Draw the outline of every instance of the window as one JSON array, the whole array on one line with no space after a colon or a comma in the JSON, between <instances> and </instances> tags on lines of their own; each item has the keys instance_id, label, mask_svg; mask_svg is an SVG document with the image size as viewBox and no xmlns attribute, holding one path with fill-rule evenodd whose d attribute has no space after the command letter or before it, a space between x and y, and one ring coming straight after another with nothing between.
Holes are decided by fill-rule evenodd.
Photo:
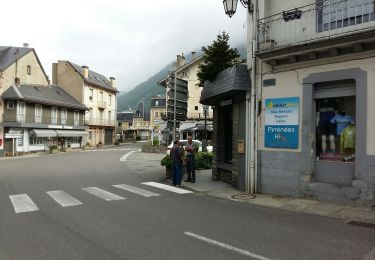
<instances>
[{"instance_id":1,"label":"window","mask_svg":"<svg viewBox=\"0 0 375 260\"><path fill-rule=\"evenodd\" d=\"M7 109L14 109L15 105L14 107L14 102L13 101L9 101L8 103L7 101Z\"/></svg>"},{"instance_id":2,"label":"window","mask_svg":"<svg viewBox=\"0 0 375 260\"><path fill-rule=\"evenodd\" d=\"M42 106L40 105L35 105L35 123L40 124L42 123Z\"/></svg>"},{"instance_id":3,"label":"window","mask_svg":"<svg viewBox=\"0 0 375 260\"><path fill-rule=\"evenodd\" d=\"M155 112L155 117L158 117L159 113L157 112Z\"/></svg>"},{"instance_id":4,"label":"window","mask_svg":"<svg viewBox=\"0 0 375 260\"><path fill-rule=\"evenodd\" d=\"M24 102L17 102L17 113L16 118L18 123L19 122L23 123L25 122L26 112L26 106Z\"/></svg>"},{"instance_id":5,"label":"window","mask_svg":"<svg viewBox=\"0 0 375 260\"><path fill-rule=\"evenodd\" d=\"M112 97L109 93L109 106L113 105L112 104Z\"/></svg>"},{"instance_id":6,"label":"window","mask_svg":"<svg viewBox=\"0 0 375 260\"><path fill-rule=\"evenodd\" d=\"M27 65L27 74L30 75L31 75L31 66L29 65Z\"/></svg>"},{"instance_id":7,"label":"window","mask_svg":"<svg viewBox=\"0 0 375 260\"><path fill-rule=\"evenodd\" d=\"M90 89L89 94L89 100L92 101L93 101L93 89Z\"/></svg>"},{"instance_id":8,"label":"window","mask_svg":"<svg viewBox=\"0 0 375 260\"><path fill-rule=\"evenodd\" d=\"M155 106L159 106L159 101L157 99L155 102Z\"/></svg>"},{"instance_id":9,"label":"window","mask_svg":"<svg viewBox=\"0 0 375 260\"><path fill-rule=\"evenodd\" d=\"M370 0L317 0L317 31L319 32L332 30L368 22L375 20L374 7L374 1Z\"/></svg>"},{"instance_id":10,"label":"window","mask_svg":"<svg viewBox=\"0 0 375 260\"><path fill-rule=\"evenodd\" d=\"M56 107L52 107L51 114L51 124L55 125L57 124L58 110Z\"/></svg>"},{"instance_id":11,"label":"window","mask_svg":"<svg viewBox=\"0 0 375 260\"><path fill-rule=\"evenodd\" d=\"M74 113L74 126L78 126L79 124L79 111L75 110Z\"/></svg>"},{"instance_id":12,"label":"window","mask_svg":"<svg viewBox=\"0 0 375 260\"><path fill-rule=\"evenodd\" d=\"M62 125L66 125L67 123L67 110L64 108L62 108L61 111L61 123Z\"/></svg>"},{"instance_id":13,"label":"window","mask_svg":"<svg viewBox=\"0 0 375 260\"><path fill-rule=\"evenodd\" d=\"M195 106L195 110L198 111L198 106Z\"/></svg>"},{"instance_id":14,"label":"window","mask_svg":"<svg viewBox=\"0 0 375 260\"><path fill-rule=\"evenodd\" d=\"M112 115L111 111L108 111L108 122L111 123L112 119Z\"/></svg>"},{"instance_id":15,"label":"window","mask_svg":"<svg viewBox=\"0 0 375 260\"><path fill-rule=\"evenodd\" d=\"M29 139L30 145L44 145L46 141L46 138L40 137L30 137Z\"/></svg>"}]
</instances>

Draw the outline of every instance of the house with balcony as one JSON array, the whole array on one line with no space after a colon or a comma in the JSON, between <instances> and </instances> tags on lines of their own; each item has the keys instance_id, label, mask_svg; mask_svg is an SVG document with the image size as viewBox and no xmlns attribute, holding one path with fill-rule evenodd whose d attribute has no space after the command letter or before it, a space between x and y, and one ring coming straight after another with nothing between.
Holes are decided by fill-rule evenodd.
<instances>
[{"instance_id":1,"label":"house with balcony","mask_svg":"<svg viewBox=\"0 0 375 260\"><path fill-rule=\"evenodd\" d=\"M117 96L119 92L115 87L115 77L108 78L103 75L91 70L86 66L80 66L69 61L59 61L53 64L52 79L53 83L59 85L63 88L81 103L88 107L88 113L86 117L86 123L89 127L89 135L87 141L90 145L95 146L99 144L108 145L114 143L115 139L116 120L117 110Z\"/></svg>"},{"instance_id":2,"label":"house with balcony","mask_svg":"<svg viewBox=\"0 0 375 260\"><path fill-rule=\"evenodd\" d=\"M131 140L135 139L134 138L134 131L130 129L133 123L134 111L129 106L129 109L124 111L118 112L117 113L117 120L119 128L120 140L125 141L126 139Z\"/></svg>"},{"instance_id":3,"label":"house with balcony","mask_svg":"<svg viewBox=\"0 0 375 260\"><path fill-rule=\"evenodd\" d=\"M373 205L375 198L375 134L372 130L375 126L375 55L375 2L371 0L290 0L280 1L258 0L259 8L249 15L256 17L256 31L248 33L251 38L254 32L257 37L257 48L253 50L256 60L256 92L259 103L257 144L258 148L258 190L265 193L298 196L314 196L322 199L359 202ZM248 28L252 28L253 19L249 19ZM252 54L247 58L251 63Z\"/></svg>"},{"instance_id":4,"label":"house with balcony","mask_svg":"<svg viewBox=\"0 0 375 260\"><path fill-rule=\"evenodd\" d=\"M180 129L180 138L186 139L189 134L195 139L199 139L201 140L205 138L205 129L208 129L208 138L211 139L212 133L212 127L213 111L210 105L205 111L205 106L200 103L202 89L199 85L199 82L197 74L199 69L199 65L204 62L203 55L198 56L196 52L191 52L191 59L187 61L184 55L177 55L175 66L171 69L177 76L179 78L187 81L188 85L187 110L187 118L186 122L181 122ZM167 89L168 76L158 82L159 85ZM204 128L205 120L209 127Z\"/></svg>"},{"instance_id":5,"label":"house with balcony","mask_svg":"<svg viewBox=\"0 0 375 260\"><path fill-rule=\"evenodd\" d=\"M149 140L151 136L151 132L153 128L151 127L150 122L150 113L146 112L144 106L144 102L141 100L138 102L137 109L134 111L132 124L129 129L133 132L134 138L140 140Z\"/></svg>"},{"instance_id":6,"label":"house with balcony","mask_svg":"<svg viewBox=\"0 0 375 260\"><path fill-rule=\"evenodd\" d=\"M85 144L87 134L85 124L85 112L87 108L69 94L62 88L56 85L47 86L22 84L23 85L13 85L6 90L1 96L4 106L4 112L2 115L2 125L4 128L4 153L7 155L16 155L21 153L25 153L48 150L50 146L55 145L61 148L67 147L76 148L80 147Z\"/></svg>"},{"instance_id":7,"label":"house with balcony","mask_svg":"<svg viewBox=\"0 0 375 260\"><path fill-rule=\"evenodd\" d=\"M46 86L49 84L49 80L37 55L35 49L29 47L28 44L24 44L23 47L7 46L0 46L0 96L11 86L15 83L15 77L19 79L21 84L36 84ZM3 156L4 132L3 121L3 116L0 119L0 156ZM5 106L3 100L0 99L0 115L4 115L4 110Z\"/></svg>"}]
</instances>

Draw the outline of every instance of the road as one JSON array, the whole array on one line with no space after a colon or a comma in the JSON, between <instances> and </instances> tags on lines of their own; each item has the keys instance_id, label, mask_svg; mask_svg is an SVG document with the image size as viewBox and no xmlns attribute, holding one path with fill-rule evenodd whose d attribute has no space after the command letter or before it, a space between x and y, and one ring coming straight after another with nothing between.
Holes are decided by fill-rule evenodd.
<instances>
[{"instance_id":1,"label":"road","mask_svg":"<svg viewBox=\"0 0 375 260\"><path fill-rule=\"evenodd\" d=\"M334 219L262 207L211 197L204 194L191 192L184 189L168 190L164 189L163 169L159 166L160 162L151 155L141 153L137 144L123 146L95 151L73 152L24 159L0 160L0 259L263 259L375 259L375 229L352 226Z\"/></svg>"}]
</instances>

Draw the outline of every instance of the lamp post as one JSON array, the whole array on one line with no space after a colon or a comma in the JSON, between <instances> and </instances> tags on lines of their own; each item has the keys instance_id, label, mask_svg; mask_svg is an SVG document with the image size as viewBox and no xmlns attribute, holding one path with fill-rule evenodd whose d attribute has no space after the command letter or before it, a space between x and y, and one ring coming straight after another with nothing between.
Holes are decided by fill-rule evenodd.
<instances>
[{"instance_id":1,"label":"lamp post","mask_svg":"<svg viewBox=\"0 0 375 260\"><path fill-rule=\"evenodd\" d=\"M255 136L257 127L257 108L255 103L256 91L256 58L255 54L257 50L257 34L258 4L258 0L240 0L241 4L248 9L249 15L253 14L252 19L253 24L252 31L252 54L251 77L251 91L247 91L246 96L246 151L245 155L246 159L245 181L246 193L257 193L257 146L255 140L258 138ZM238 0L223 0L224 9L226 14L231 17L235 14L237 6Z\"/></svg>"},{"instance_id":2,"label":"lamp post","mask_svg":"<svg viewBox=\"0 0 375 260\"><path fill-rule=\"evenodd\" d=\"M202 150L203 152L207 152L207 117L208 109L208 105L203 105L205 125L205 131L204 136L205 134Z\"/></svg>"}]
</instances>

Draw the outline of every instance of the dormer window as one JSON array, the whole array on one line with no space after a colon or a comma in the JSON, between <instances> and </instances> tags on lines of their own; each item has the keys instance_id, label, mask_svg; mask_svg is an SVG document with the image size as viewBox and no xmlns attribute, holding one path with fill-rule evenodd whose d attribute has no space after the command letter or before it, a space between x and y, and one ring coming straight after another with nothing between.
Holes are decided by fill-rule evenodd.
<instances>
[{"instance_id":1,"label":"dormer window","mask_svg":"<svg viewBox=\"0 0 375 260\"><path fill-rule=\"evenodd\" d=\"M31 66L29 65L27 65L27 74L30 75L31 75Z\"/></svg>"}]
</instances>

